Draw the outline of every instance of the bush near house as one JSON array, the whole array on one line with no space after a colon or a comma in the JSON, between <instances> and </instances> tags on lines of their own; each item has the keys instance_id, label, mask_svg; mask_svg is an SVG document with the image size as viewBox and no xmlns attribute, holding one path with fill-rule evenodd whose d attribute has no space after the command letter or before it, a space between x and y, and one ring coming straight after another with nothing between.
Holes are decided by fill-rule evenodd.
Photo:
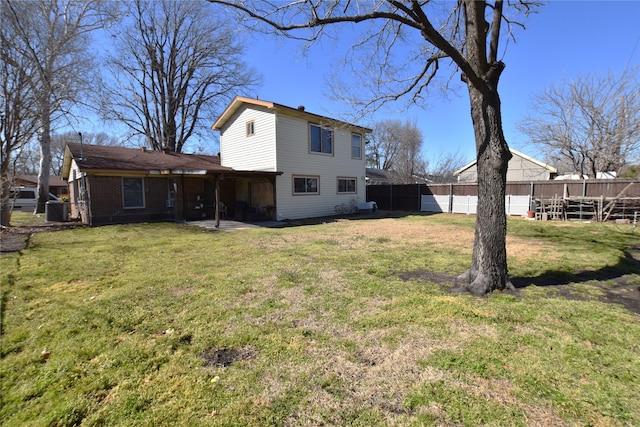
<instances>
[{"instance_id":1,"label":"bush near house","mask_svg":"<svg viewBox=\"0 0 640 427\"><path fill-rule=\"evenodd\" d=\"M491 425L640 425L640 322L638 306L640 232L632 227L607 224L547 223L510 219L507 243L511 274L519 290L480 298L448 292L451 277L464 271L471 259L474 217L446 215L410 215L391 218L338 220L296 227L217 232L182 224L120 225L31 234L26 249L0 257L2 288L0 388L0 418L5 426L42 425L185 425Z\"/></svg>"}]
</instances>

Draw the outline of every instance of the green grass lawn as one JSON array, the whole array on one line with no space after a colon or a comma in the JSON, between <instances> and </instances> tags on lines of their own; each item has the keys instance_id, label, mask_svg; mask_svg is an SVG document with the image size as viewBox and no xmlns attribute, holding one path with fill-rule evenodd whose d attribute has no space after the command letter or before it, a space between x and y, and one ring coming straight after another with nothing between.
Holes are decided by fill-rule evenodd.
<instances>
[{"instance_id":1,"label":"green grass lawn","mask_svg":"<svg viewBox=\"0 0 640 427\"><path fill-rule=\"evenodd\" d=\"M640 424L640 316L611 297L624 288L634 300L640 288L640 230L621 225L542 222L510 219L507 245L510 273L519 290L481 298L447 292L446 278L462 273L470 263L474 217L441 215L339 221L298 227L217 232L179 224L151 224L96 227L33 234L25 251L0 257L1 279L0 425L6 426L273 426L322 425L386 426L470 425L627 426Z\"/></svg>"}]
</instances>

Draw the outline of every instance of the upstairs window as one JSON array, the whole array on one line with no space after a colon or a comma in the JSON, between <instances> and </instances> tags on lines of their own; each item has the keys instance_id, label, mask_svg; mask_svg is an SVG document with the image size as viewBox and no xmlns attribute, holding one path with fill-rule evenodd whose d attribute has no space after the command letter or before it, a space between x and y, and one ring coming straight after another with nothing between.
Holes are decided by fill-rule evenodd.
<instances>
[{"instance_id":1,"label":"upstairs window","mask_svg":"<svg viewBox=\"0 0 640 427\"><path fill-rule=\"evenodd\" d=\"M351 157L355 159L361 159L362 157L362 135L353 133L352 136L351 150L352 152Z\"/></svg>"},{"instance_id":2,"label":"upstairs window","mask_svg":"<svg viewBox=\"0 0 640 427\"><path fill-rule=\"evenodd\" d=\"M315 153L327 154L332 155L333 153L333 130L329 128L322 127L314 124L310 124L310 152Z\"/></svg>"},{"instance_id":3,"label":"upstairs window","mask_svg":"<svg viewBox=\"0 0 640 427\"><path fill-rule=\"evenodd\" d=\"M246 136L251 136L255 134L255 125L254 121L250 121L246 123Z\"/></svg>"}]
</instances>

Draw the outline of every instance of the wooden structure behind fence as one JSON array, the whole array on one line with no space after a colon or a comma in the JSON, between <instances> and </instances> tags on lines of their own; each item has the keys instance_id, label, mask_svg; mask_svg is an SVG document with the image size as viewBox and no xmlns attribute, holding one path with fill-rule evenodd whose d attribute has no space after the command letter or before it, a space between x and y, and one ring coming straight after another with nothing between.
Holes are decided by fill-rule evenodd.
<instances>
[{"instance_id":1,"label":"wooden structure behind fence","mask_svg":"<svg viewBox=\"0 0 640 427\"><path fill-rule=\"evenodd\" d=\"M555 219L572 220L592 220L603 221L617 219L640 219L640 179L617 179L611 180L547 181L517 182L508 182L506 188L506 199L507 213L511 215L523 215L528 211L535 212L536 219L549 220ZM379 209L386 210L445 212L474 214L477 201L477 184L466 183L460 184L450 184L367 185L367 201L375 201Z\"/></svg>"}]
</instances>

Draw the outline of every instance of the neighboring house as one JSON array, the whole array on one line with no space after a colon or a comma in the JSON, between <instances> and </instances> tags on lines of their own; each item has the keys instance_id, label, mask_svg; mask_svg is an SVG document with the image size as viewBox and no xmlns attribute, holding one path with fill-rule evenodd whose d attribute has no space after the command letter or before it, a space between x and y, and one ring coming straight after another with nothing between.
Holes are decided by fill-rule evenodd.
<instances>
[{"instance_id":1,"label":"neighboring house","mask_svg":"<svg viewBox=\"0 0 640 427\"><path fill-rule=\"evenodd\" d=\"M68 182L71 209L70 216L91 225L168 220L192 220L215 217L216 200L220 201L220 211L227 212L223 207L225 201L233 199L235 190L232 182L227 177L241 177L246 174L235 173L232 169L221 165L219 156L186 154L119 147L68 143L65 151L62 178ZM274 174L258 173L250 176L266 180L273 179Z\"/></svg>"},{"instance_id":2,"label":"neighboring house","mask_svg":"<svg viewBox=\"0 0 640 427\"><path fill-rule=\"evenodd\" d=\"M236 171L269 172L276 174L273 180L249 176L235 180L235 207L246 205L270 218L279 220L315 217L350 212L361 202L366 202L365 137L370 129L305 111L304 107L293 108L267 101L241 97L236 97L213 125L213 129L220 131L221 164Z\"/></svg>"},{"instance_id":3,"label":"neighboring house","mask_svg":"<svg viewBox=\"0 0 640 427\"><path fill-rule=\"evenodd\" d=\"M513 155L508 165L506 181L510 182L515 181L526 181L549 180L554 179L557 174L557 169L549 165L524 154L514 149L509 149ZM457 176L459 183L466 183L477 182L477 168L476 161L474 160L453 173Z\"/></svg>"},{"instance_id":4,"label":"neighboring house","mask_svg":"<svg viewBox=\"0 0 640 427\"><path fill-rule=\"evenodd\" d=\"M383 169L371 168L366 168L366 180L368 185L388 185L393 183L392 179L389 172Z\"/></svg>"},{"instance_id":5,"label":"neighboring house","mask_svg":"<svg viewBox=\"0 0 640 427\"><path fill-rule=\"evenodd\" d=\"M441 177L428 174L415 174L411 176L411 180L402 174L399 174L393 170L388 170L373 168L366 168L366 181L368 185L389 185L420 184L437 182L443 178Z\"/></svg>"},{"instance_id":6,"label":"neighboring house","mask_svg":"<svg viewBox=\"0 0 640 427\"><path fill-rule=\"evenodd\" d=\"M67 195L67 183L57 176L49 176L49 192L59 197ZM38 179L37 175L16 175L12 184L13 186L18 187L23 186L30 187L38 185Z\"/></svg>"}]
</instances>

